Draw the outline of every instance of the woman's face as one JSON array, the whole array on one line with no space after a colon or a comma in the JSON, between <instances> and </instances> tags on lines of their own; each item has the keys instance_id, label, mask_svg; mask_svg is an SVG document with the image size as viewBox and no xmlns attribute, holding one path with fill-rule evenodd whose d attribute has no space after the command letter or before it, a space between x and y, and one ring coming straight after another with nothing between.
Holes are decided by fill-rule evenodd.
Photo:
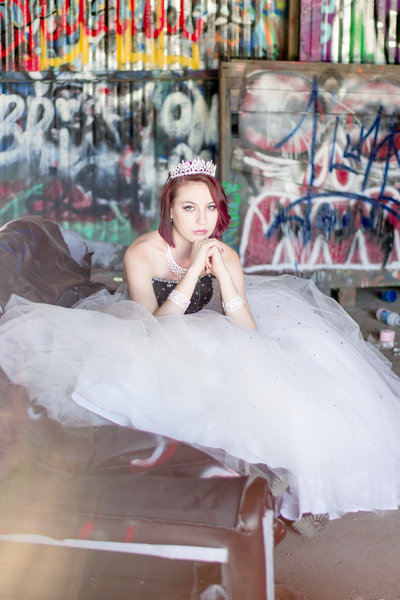
<instances>
[{"instance_id":1,"label":"woman's face","mask_svg":"<svg viewBox=\"0 0 400 600\"><path fill-rule=\"evenodd\" d=\"M173 221L173 232L175 241L180 237L191 243L197 240L206 239L211 236L215 229L218 218L218 210L207 185L201 182L190 182L179 187L171 207L171 217Z\"/></svg>"}]
</instances>

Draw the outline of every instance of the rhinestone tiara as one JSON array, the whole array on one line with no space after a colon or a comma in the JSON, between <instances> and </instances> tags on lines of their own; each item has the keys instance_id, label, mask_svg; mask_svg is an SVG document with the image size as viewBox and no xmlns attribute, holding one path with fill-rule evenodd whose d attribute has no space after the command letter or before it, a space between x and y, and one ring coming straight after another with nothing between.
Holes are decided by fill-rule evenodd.
<instances>
[{"instance_id":1,"label":"rhinestone tiara","mask_svg":"<svg viewBox=\"0 0 400 600\"><path fill-rule=\"evenodd\" d=\"M178 165L174 167L170 170L169 175L170 179L172 179L188 175L199 174L205 174L210 176L215 177L216 170L216 166L211 160L206 162L202 159L198 158L192 161L182 161Z\"/></svg>"}]
</instances>

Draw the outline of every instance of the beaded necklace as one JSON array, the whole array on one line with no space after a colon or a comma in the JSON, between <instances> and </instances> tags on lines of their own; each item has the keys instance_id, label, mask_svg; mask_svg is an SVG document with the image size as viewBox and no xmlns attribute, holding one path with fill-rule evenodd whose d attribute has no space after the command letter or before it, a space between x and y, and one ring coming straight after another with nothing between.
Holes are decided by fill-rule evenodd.
<instances>
[{"instance_id":1,"label":"beaded necklace","mask_svg":"<svg viewBox=\"0 0 400 600\"><path fill-rule=\"evenodd\" d=\"M168 244L166 256L168 265L168 266L171 272L180 280L182 279L185 274L187 270L186 268L183 268L176 263L172 256L171 249L169 245Z\"/></svg>"}]
</instances>

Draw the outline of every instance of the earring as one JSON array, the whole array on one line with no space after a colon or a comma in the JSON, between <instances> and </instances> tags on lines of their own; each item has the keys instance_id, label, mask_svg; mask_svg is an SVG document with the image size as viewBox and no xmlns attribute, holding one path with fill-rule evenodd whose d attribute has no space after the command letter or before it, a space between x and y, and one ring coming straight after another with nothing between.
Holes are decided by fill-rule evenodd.
<instances>
[{"instance_id":1,"label":"earring","mask_svg":"<svg viewBox=\"0 0 400 600\"><path fill-rule=\"evenodd\" d=\"M171 224L173 223L173 219L171 216L170 220Z\"/></svg>"}]
</instances>

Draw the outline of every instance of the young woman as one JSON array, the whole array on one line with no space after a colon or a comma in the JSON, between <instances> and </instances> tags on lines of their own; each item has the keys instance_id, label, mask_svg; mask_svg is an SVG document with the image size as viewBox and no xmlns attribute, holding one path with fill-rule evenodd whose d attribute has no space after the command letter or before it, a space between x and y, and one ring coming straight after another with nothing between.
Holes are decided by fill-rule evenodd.
<instances>
[{"instance_id":1,"label":"young woman","mask_svg":"<svg viewBox=\"0 0 400 600\"><path fill-rule=\"evenodd\" d=\"M213 163L198 161L182 163L172 171L162 193L160 228L137 239L126 251L125 270L128 287L113 294L97 293L69 309L12 298L0 323L0 365L11 380L26 387L32 400L45 407L52 418L74 426L112 421L196 444L221 457L242 459L249 465L265 465L280 476L284 472L288 487L282 497L281 514L293 520L306 513L337 515L358 510L397 509L400 497L400 382L383 357L362 339L357 325L334 300L321 293L312 282L287 275L263 280L253 276L244 290L244 276L236 253L218 239L228 222L226 196L216 178ZM207 309L215 288L219 287L223 313Z\"/></svg>"},{"instance_id":2,"label":"young woman","mask_svg":"<svg viewBox=\"0 0 400 600\"><path fill-rule=\"evenodd\" d=\"M256 328L246 300L243 273L237 253L217 238L228 225L227 199L222 187L214 177L215 167L211 162L195 161L185 170L180 166L173 170L162 192L160 226L158 231L146 234L134 241L127 251L125 257L125 273L129 288L129 297L157 316L194 312L203 306L205 299L212 294L211 275L218 280L224 309L233 321L242 326ZM199 301L201 295L206 296Z\"/></svg>"}]
</instances>

